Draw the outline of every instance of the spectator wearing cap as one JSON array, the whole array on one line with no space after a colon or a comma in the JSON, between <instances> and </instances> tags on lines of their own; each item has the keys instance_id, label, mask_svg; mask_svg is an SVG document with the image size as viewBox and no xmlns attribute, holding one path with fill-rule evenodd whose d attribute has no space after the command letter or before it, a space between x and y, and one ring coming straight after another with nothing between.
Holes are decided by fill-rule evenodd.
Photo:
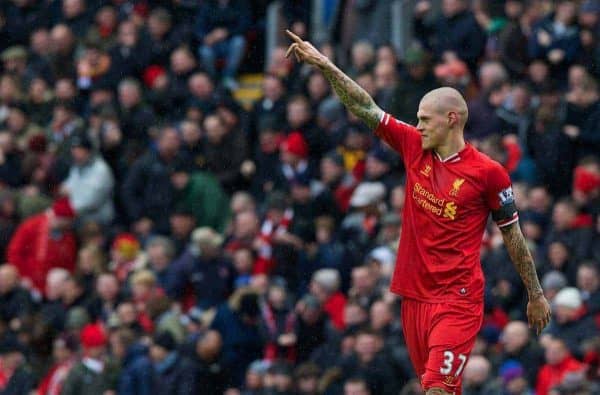
<instances>
[{"instance_id":1,"label":"spectator wearing cap","mask_svg":"<svg viewBox=\"0 0 600 395\"><path fill-rule=\"evenodd\" d=\"M317 298L333 324L340 331L345 328L344 317L344 308L346 304L346 297L339 290L341 283L339 272L335 269L321 269L313 273L311 282L309 288L311 294Z\"/></svg>"},{"instance_id":2,"label":"spectator wearing cap","mask_svg":"<svg viewBox=\"0 0 600 395\"><path fill-rule=\"evenodd\" d=\"M83 351L82 357L73 367L70 371L64 383L61 393L61 395L93 395L102 394L108 391L113 391L117 389L118 371L114 363L107 356L107 346L108 340L104 328L98 324L88 324L80 331L80 340Z\"/></svg>"},{"instance_id":3,"label":"spectator wearing cap","mask_svg":"<svg viewBox=\"0 0 600 395\"><path fill-rule=\"evenodd\" d=\"M551 389L555 386L561 383L566 376L571 373L583 371L585 366L571 355L565 341L559 338L553 338L548 341L545 352L546 364L541 367L538 374L537 381L535 386L536 394L549 394Z\"/></svg>"},{"instance_id":4,"label":"spectator wearing cap","mask_svg":"<svg viewBox=\"0 0 600 395\"><path fill-rule=\"evenodd\" d=\"M173 263L172 281L167 289L169 295L179 301L190 296L185 293L186 286L190 286L193 290L192 296L194 305L204 310L215 307L225 301L232 291L233 286L234 270L230 261L223 256L222 249L223 237L210 227L199 227L192 233L191 244L179 259Z\"/></svg>"},{"instance_id":5,"label":"spectator wearing cap","mask_svg":"<svg viewBox=\"0 0 600 395\"><path fill-rule=\"evenodd\" d=\"M21 287L19 283L20 279L19 273L16 267L10 264L5 264L0 267L0 318L13 330L20 328L24 318L33 312L33 301L29 292Z\"/></svg>"},{"instance_id":6,"label":"spectator wearing cap","mask_svg":"<svg viewBox=\"0 0 600 395\"><path fill-rule=\"evenodd\" d=\"M293 371L290 363L286 361L280 360L275 362L267 369L267 374L270 379L264 379L264 394L286 394L291 393L294 389Z\"/></svg>"},{"instance_id":7,"label":"spectator wearing cap","mask_svg":"<svg viewBox=\"0 0 600 395\"><path fill-rule=\"evenodd\" d=\"M544 361L543 351L534 339L531 338L528 326L524 321L510 321L503 329L500 338L500 343L502 346L502 352L499 356L499 361L504 363L508 361L515 361L521 364L524 370L524 376L531 385L535 384L537 372Z\"/></svg>"},{"instance_id":8,"label":"spectator wearing cap","mask_svg":"<svg viewBox=\"0 0 600 395\"><path fill-rule=\"evenodd\" d=\"M55 201L50 209L29 218L18 227L9 244L7 254L8 262L16 266L22 276L31 284L32 288L39 292L43 292L47 273L53 268L61 267L73 272L75 267L76 257L76 241L71 229L73 220L75 216L75 212L68 198L64 197Z\"/></svg>"},{"instance_id":9,"label":"spectator wearing cap","mask_svg":"<svg viewBox=\"0 0 600 395\"><path fill-rule=\"evenodd\" d=\"M204 152L208 169L217 177L223 189L227 192L231 192L240 188L240 172L242 164L247 156L247 148L245 139L238 129L234 130L224 122L222 118L216 114L212 114L204 118L203 124L206 135L206 139L204 148Z\"/></svg>"},{"instance_id":10,"label":"spectator wearing cap","mask_svg":"<svg viewBox=\"0 0 600 395\"><path fill-rule=\"evenodd\" d=\"M171 179L172 172L180 164L183 159L179 157L180 143L180 138L176 129L170 126L161 128L157 143L157 150L149 152L134 162L130 168L123 182L121 192L122 201L127 217L131 222L132 230L139 236L146 238L153 232L168 234L169 230L169 214L175 203L175 191Z\"/></svg>"},{"instance_id":11,"label":"spectator wearing cap","mask_svg":"<svg viewBox=\"0 0 600 395\"><path fill-rule=\"evenodd\" d=\"M26 358L27 350L24 345L19 342L16 338L12 338L9 334L5 333L0 344L0 392L7 395L28 394L34 387L34 378L26 364Z\"/></svg>"},{"instance_id":12,"label":"spectator wearing cap","mask_svg":"<svg viewBox=\"0 0 600 395\"><path fill-rule=\"evenodd\" d=\"M95 154L92 142L86 133L80 133L71 137L71 154L73 162L67 178L61 188L63 193L68 196L78 217L79 223L95 222L105 226L110 225L114 218L113 192L115 183L111 170L102 157Z\"/></svg>"},{"instance_id":13,"label":"spectator wearing cap","mask_svg":"<svg viewBox=\"0 0 600 395\"><path fill-rule=\"evenodd\" d=\"M593 317L586 314L580 291L576 288L572 287L567 287L558 292L553 301L554 314L549 326L545 329L545 333L563 339L572 354L581 357L583 354L582 347L583 341L593 338L597 334L599 329Z\"/></svg>"},{"instance_id":14,"label":"spectator wearing cap","mask_svg":"<svg viewBox=\"0 0 600 395\"><path fill-rule=\"evenodd\" d=\"M108 86L113 87L116 83L115 77L111 75L111 56L102 48L101 40L97 41L89 40L85 43L83 55L77 60L77 75L76 82L79 89L85 92L88 92L100 86Z\"/></svg>"},{"instance_id":15,"label":"spectator wearing cap","mask_svg":"<svg viewBox=\"0 0 600 395\"><path fill-rule=\"evenodd\" d=\"M444 0L442 4L442 14L430 24L426 20L425 16L431 9L431 1L422 1L417 3L415 9L415 33L418 39L428 48L432 50L436 58L441 59L451 53L467 63L470 67L474 67L483 53L485 42L485 34L475 18L474 14L470 11L466 0Z\"/></svg>"},{"instance_id":16,"label":"spectator wearing cap","mask_svg":"<svg viewBox=\"0 0 600 395\"><path fill-rule=\"evenodd\" d=\"M218 179L211 172L205 171L197 171L191 172L185 167L176 169L172 176L172 180L177 192L176 206L189 212L194 217L196 227L210 227L222 233L230 220L229 198L221 186Z\"/></svg>"},{"instance_id":17,"label":"spectator wearing cap","mask_svg":"<svg viewBox=\"0 0 600 395\"><path fill-rule=\"evenodd\" d=\"M228 303L220 304L210 328L219 332L223 340L222 359L223 365L231 374L227 383L229 387L238 388L243 382L246 369L249 364L262 356L264 342L259 329L260 309L258 295L250 290L246 289L240 289L233 294Z\"/></svg>"},{"instance_id":18,"label":"spectator wearing cap","mask_svg":"<svg viewBox=\"0 0 600 395\"><path fill-rule=\"evenodd\" d=\"M54 364L50 368L42 379L37 388L39 395L60 395L65 379L72 368L75 364L77 359L76 355L79 344L74 336L66 335L55 338L52 347L52 355Z\"/></svg>"}]
</instances>

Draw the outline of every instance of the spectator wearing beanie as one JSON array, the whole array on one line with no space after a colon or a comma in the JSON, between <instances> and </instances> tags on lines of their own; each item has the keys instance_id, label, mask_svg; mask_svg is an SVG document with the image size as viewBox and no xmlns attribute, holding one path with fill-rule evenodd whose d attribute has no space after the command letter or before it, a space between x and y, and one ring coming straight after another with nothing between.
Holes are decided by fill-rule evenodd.
<instances>
[{"instance_id":1,"label":"spectator wearing beanie","mask_svg":"<svg viewBox=\"0 0 600 395\"><path fill-rule=\"evenodd\" d=\"M304 137L298 132L291 132L281 144L280 149L280 159L281 163L275 176L273 189L278 190L287 190L290 183L294 181L297 177L304 176L310 178L314 171L308 159L309 153L309 147Z\"/></svg>"},{"instance_id":2,"label":"spectator wearing beanie","mask_svg":"<svg viewBox=\"0 0 600 395\"><path fill-rule=\"evenodd\" d=\"M8 261L16 266L20 273L31 285L37 292L43 293L47 274L52 268L61 267L72 272L75 267L77 250L75 237L71 229L73 220L75 216L75 212L68 198L64 197L55 201L51 208L26 220L18 227L9 244L7 255Z\"/></svg>"},{"instance_id":3,"label":"spectator wearing beanie","mask_svg":"<svg viewBox=\"0 0 600 395\"><path fill-rule=\"evenodd\" d=\"M109 269L114 273L121 284L126 284L131 273L144 267L145 263L145 258L141 252L141 247L139 241L133 234L127 233L121 233L114 238L111 248L111 256L112 260L109 264Z\"/></svg>"},{"instance_id":4,"label":"spectator wearing beanie","mask_svg":"<svg viewBox=\"0 0 600 395\"><path fill-rule=\"evenodd\" d=\"M152 394L161 395L171 395L175 394L188 395L197 394L200 388L197 388L197 370L192 361L185 357L181 356L177 349L177 344L172 335L168 332L160 332L154 336L150 350L150 357L152 361Z\"/></svg>"},{"instance_id":5,"label":"spectator wearing beanie","mask_svg":"<svg viewBox=\"0 0 600 395\"><path fill-rule=\"evenodd\" d=\"M64 383L61 395L94 395L103 394L107 391L116 390L118 374L116 367L107 357L106 352L106 348L108 340L104 329L98 324L89 324L84 326L80 333L80 340L83 351L83 355L80 361L76 363L69 373Z\"/></svg>"},{"instance_id":6,"label":"spectator wearing beanie","mask_svg":"<svg viewBox=\"0 0 600 395\"><path fill-rule=\"evenodd\" d=\"M567 287L558 292L553 301L554 314L550 323L544 332L554 336L563 339L572 354L578 357L583 355L582 345L585 340L591 339L597 335L599 329L593 317L586 314L580 291L576 288L572 287Z\"/></svg>"}]
</instances>

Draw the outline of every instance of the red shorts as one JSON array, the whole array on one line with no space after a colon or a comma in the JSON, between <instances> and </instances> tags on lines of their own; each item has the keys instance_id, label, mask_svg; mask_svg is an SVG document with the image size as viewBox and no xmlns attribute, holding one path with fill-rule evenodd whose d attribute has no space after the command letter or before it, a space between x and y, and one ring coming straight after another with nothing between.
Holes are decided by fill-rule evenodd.
<instances>
[{"instance_id":1,"label":"red shorts","mask_svg":"<svg viewBox=\"0 0 600 395\"><path fill-rule=\"evenodd\" d=\"M425 391L431 388L436 387L457 395L461 395L461 387L462 373L483 321L483 303L479 304L456 302L434 304L422 302L412 299L403 298L401 306L401 318L407 347L411 361Z\"/></svg>"}]
</instances>

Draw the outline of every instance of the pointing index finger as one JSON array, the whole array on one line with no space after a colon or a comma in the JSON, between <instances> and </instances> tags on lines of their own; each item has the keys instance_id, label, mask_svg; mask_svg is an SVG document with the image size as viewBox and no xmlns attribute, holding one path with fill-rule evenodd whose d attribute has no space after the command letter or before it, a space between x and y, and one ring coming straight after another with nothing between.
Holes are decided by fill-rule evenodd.
<instances>
[{"instance_id":1,"label":"pointing index finger","mask_svg":"<svg viewBox=\"0 0 600 395\"><path fill-rule=\"evenodd\" d=\"M299 44L302 43L302 39L288 29L286 29L286 33L288 36L289 37L297 43Z\"/></svg>"}]
</instances>

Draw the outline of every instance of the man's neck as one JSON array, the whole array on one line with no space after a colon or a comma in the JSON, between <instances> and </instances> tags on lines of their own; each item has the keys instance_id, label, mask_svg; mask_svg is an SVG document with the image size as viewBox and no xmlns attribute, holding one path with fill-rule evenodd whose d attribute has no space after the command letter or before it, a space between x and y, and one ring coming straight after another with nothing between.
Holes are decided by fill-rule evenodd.
<instances>
[{"instance_id":1,"label":"man's neck","mask_svg":"<svg viewBox=\"0 0 600 395\"><path fill-rule=\"evenodd\" d=\"M442 160L444 160L449 157L461 151L466 145L465 141L461 137L461 139L452 140L434 149L434 150Z\"/></svg>"}]
</instances>

